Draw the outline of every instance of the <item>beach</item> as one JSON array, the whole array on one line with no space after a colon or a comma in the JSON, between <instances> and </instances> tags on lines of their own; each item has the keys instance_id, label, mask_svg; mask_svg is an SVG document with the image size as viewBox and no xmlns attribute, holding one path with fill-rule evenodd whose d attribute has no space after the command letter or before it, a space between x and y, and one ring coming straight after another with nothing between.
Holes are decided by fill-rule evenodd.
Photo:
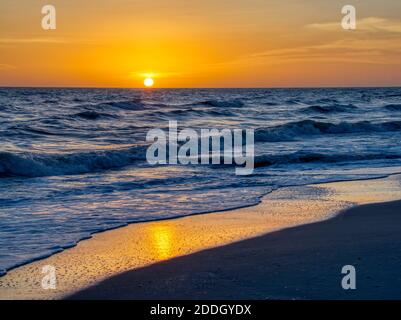
<instances>
[{"instance_id":1,"label":"beach","mask_svg":"<svg viewBox=\"0 0 401 320\"><path fill-rule=\"evenodd\" d=\"M256 238L159 263L149 267L124 273L69 297L71 299L239 299L343 299L401 299L401 277L399 271L401 264L401 243L400 239L401 225L401 201L389 203L365 205L347 210L338 217L322 222L275 232ZM353 265L357 272L357 285L355 290L345 290L341 287L342 267L346 265Z\"/></svg>"},{"instance_id":2,"label":"beach","mask_svg":"<svg viewBox=\"0 0 401 320\"><path fill-rule=\"evenodd\" d=\"M158 1L88 1L60 0L55 2L2 0L0 22L0 300L141 300L134 314L163 315L159 307L149 312L146 301L183 299L197 301L227 299L284 300L401 299L401 26L401 1L358 1L354 4L341 4L331 1ZM209 314L240 315L214 301ZM173 307L171 314L184 316L185 308Z\"/></svg>"},{"instance_id":3,"label":"beach","mask_svg":"<svg viewBox=\"0 0 401 320\"><path fill-rule=\"evenodd\" d=\"M238 241L287 227L324 220L344 207L335 201L334 208L325 208L325 188L311 187L321 183L379 178L400 172L401 149L398 142L401 138L401 124L397 105L401 96L401 88L217 89L158 89L152 90L128 89L62 88L0 88L0 120L1 124L0 171L0 276L22 266L63 252L100 233L136 224L134 235L107 250L108 262L86 261L86 267L97 281L99 273L108 276L177 256ZM119 260L121 247L135 242L134 251L144 251L142 243L164 242L160 239L179 241L181 250L172 249L170 253L143 255L138 259ZM62 280L57 288L80 287L93 282L74 275L74 281ZM294 202L306 201L315 209L292 215ZM175 137L190 132L191 139L179 146ZM172 225L157 222L192 216ZM197 214L209 214L218 212L231 213L215 215L193 218ZM232 135L241 131L244 135L242 143ZM160 163L152 156L163 154L167 152ZM168 134L168 143L155 143L161 139ZM262 203L257 209L239 210ZM211 153L206 152L202 144L209 145ZM231 151L228 141L238 145ZM217 136L206 138L203 131ZM63 266L57 273L65 275ZM247 154L252 156L241 165ZM184 220L186 227L178 228ZM82 263L72 265L71 271Z\"/></svg>"},{"instance_id":4,"label":"beach","mask_svg":"<svg viewBox=\"0 0 401 320\"><path fill-rule=\"evenodd\" d=\"M401 191L398 174L386 178L356 181L338 182L278 189L265 196L259 205L235 210L143 223L137 223L121 228L96 234L90 239L82 241L75 247L12 270L0 279L0 299L58 299L62 298L85 299L122 299L126 298L145 299L190 299L236 299L245 298L278 299L390 298L399 298L397 269L394 264L399 263L399 202L385 202L401 199ZM343 291L340 286L342 265L355 265L358 273L357 291ZM53 265L57 271L57 290L45 290L41 288L42 268L46 265Z\"/></svg>"}]
</instances>

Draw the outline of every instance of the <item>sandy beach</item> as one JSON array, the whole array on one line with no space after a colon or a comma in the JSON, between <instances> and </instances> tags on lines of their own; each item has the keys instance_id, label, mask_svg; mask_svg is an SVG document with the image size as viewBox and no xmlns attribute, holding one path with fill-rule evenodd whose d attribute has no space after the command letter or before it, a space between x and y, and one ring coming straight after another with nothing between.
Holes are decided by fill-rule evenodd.
<instances>
[{"instance_id":1,"label":"sandy beach","mask_svg":"<svg viewBox=\"0 0 401 320\"><path fill-rule=\"evenodd\" d=\"M399 272L401 265L401 201L388 203L365 205L350 209L335 218L322 222L271 233L267 235L160 263L138 270L128 272L105 281L93 287L73 295L71 299L401 299L401 277ZM341 270L343 265L354 265L357 273L357 290L343 290L340 284L342 279Z\"/></svg>"},{"instance_id":2,"label":"sandy beach","mask_svg":"<svg viewBox=\"0 0 401 320\"><path fill-rule=\"evenodd\" d=\"M135 224L95 235L90 239L81 242L75 247L49 257L12 270L0 279L0 299L56 299L68 297L89 299L96 298L114 299L125 298L211 298L330 298L375 297L375 290L384 290L379 297L391 297L399 291L387 291L386 280L395 285L396 269L393 264L399 262L397 251L399 245L398 202L354 207L358 205L401 199L399 176L395 175L381 179L341 182L279 189L265 196L258 206L223 212L199 215L176 219ZM351 293L339 290L341 267L346 264L361 265L360 289ZM42 268L46 265L53 265L57 271L57 290L43 290L41 286ZM389 263L388 269L393 271L383 273L384 263ZM374 291L361 289L372 284ZM385 274L385 280L379 277Z\"/></svg>"}]
</instances>

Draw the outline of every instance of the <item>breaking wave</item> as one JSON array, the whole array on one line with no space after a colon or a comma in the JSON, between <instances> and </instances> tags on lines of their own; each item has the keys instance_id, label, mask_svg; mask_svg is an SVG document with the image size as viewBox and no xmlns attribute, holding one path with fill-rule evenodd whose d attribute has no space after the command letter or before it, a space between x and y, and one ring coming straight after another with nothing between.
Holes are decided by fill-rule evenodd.
<instances>
[{"instance_id":1,"label":"breaking wave","mask_svg":"<svg viewBox=\"0 0 401 320\"><path fill-rule=\"evenodd\" d=\"M288 141L292 141L300 137L316 135L329 134L365 133L376 132L401 131L401 121L393 121L377 123L372 123L368 121L362 121L353 123L349 122L332 123L328 122L323 122L311 120L301 120L303 121L290 122L288 123L267 128L260 128L255 131L255 140L263 142Z\"/></svg>"},{"instance_id":2,"label":"breaking wave","mask_svg":"<svg viewBox=\"0 0 401 320\"><path fill-rule=\"evenodd\" d=\"M401 159L401 154L394 153L392 154L372 153L352 154L349 153L327 154L314 152L302 151L298 151L298 152L282 154L280 155L261 155L255 157L255 167L266 167L274 165L286 164L290 164L313 163L313 162L320 163L333 163L355 161L371 160L392 159Z\"/></svg>"},{"instance_id":3,"label":"breaking wave","mask_svg":"<svg viewBox=\"0 0 401 320\"><path fill-rule=\"evenodd\" d=\"M144 146L135 146L134 147L112 150L71 153L69 154L50 154L30 153L26 152L22 153L16 153L4 151L0 153L0 176L11 176L34 177L46 176L67 175L80 174L110 169L117 168L129 165L136 161L145 159Z\"/></svg>"}]
</instances>

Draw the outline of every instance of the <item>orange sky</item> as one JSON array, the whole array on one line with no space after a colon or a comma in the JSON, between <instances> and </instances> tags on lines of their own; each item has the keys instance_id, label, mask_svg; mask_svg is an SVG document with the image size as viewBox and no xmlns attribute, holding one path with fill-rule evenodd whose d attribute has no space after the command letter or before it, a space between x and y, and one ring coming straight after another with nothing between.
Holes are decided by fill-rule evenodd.
<instances>
[{"instance_id":1,"label":"orange sky","mask_svg":"<svg viewBox=\"0 0 401 320\"><path fill-rule=\"evenodd\" d=\"M2 0L0 6L0 86L142 87L145 74L153 74L156 87L283 87L324 86L401 86L401 1L397 0L357 0L352 3L357 8L357 30L347 32L341 28L341 7L350 2L318 0L219 0L112 0L81 1L73 0ZM57 11L57 29L45 31L41 27L41 7L46 4L53 4Z\"/></svg>"}]
</instances>

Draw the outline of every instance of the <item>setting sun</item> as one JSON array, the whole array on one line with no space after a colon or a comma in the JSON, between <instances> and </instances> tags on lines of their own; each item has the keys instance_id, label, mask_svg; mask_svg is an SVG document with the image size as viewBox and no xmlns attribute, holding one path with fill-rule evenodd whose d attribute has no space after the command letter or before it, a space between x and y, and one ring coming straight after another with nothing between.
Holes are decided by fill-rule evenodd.
<instances>
[{"instance_id":1,"label":"setting sun","mask_svg":"<svg viewBox=\"0 0 401 320\"><path fill-rule=\"evenodd\" d=\"M152 87L154 84L154 80L151 78L149 77L145 79L144 82L145 87Z\"/></svg>"}]
</instances>

